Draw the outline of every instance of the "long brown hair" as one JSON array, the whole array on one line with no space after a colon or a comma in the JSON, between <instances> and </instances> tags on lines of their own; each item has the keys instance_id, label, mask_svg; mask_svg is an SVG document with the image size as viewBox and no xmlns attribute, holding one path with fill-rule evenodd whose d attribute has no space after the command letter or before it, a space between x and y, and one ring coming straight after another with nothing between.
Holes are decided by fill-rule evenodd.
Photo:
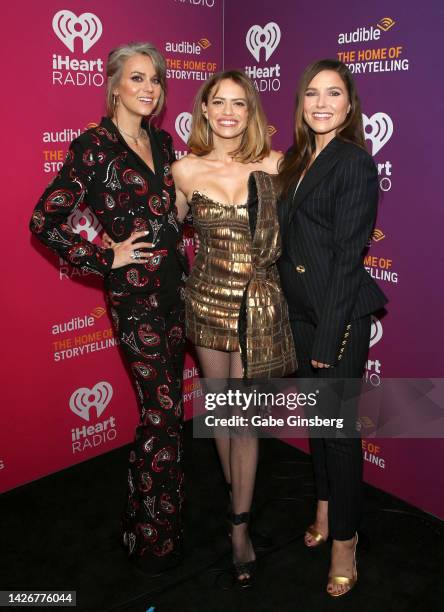
<instances>
[{"instance_id":1,"label":"long brown hair","mask_svg":"<svg viewBox=\"0 0 444 612\"><path fill-rule=\"evenodd\" d=\"M238 148L230 153L234 160L246 163L260 161L270 153L270 139L267 129L266 117L261 104L258 93L253 83L245 73L237 70L231 70L216 73L202 85L196 96L193 109L191 134L188 143L192 153L199 156L205 155L211 152L214 148L212 132L202 110L202 103L208 105L210 98L217 94L219 84L224 80L230 80L244 89L248 111L248 124Z\"/></svg>"},{"instance_id":2,"label":"long brown hair","mask_svg":"<svg viewBox=\"0 0 444 612\"><path fill-rule=\"evenodd\" d=\"M337 136L344 141L353 143L365 149L365 141L362 117L361 104L351 72L344 63L334 59L324 59L309 65L305 70L299 83L296 96L294 145L281 162L279 170L278 183L280 193L286 195L290 189L299 179L308 166L315 151L315 134L305 121L303 115L304 98L305 92L313 78L321 71L328 70L337 72L347 89L350 105L350 109L344 122L337 130Z\"/></svg>"}]
</instances>

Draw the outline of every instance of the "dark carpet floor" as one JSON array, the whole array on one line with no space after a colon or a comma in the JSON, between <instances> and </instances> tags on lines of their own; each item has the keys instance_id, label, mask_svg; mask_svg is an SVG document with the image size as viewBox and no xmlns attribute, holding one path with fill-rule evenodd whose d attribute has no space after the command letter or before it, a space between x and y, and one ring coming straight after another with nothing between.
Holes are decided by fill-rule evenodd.
<instances>
[{"instance_id":1,"label":"dark carpet floor","mask_svg":"<svg viewBox=\"0 0 444 612\"><path fill-rule=\"evenodd\" d=\"M127 561L119 539L119 514L125 494L127 446L9 492L1 496L0 590L77 590L77 610L92 612L124 611L144 612L153 606L156 612L218 612L245 611L320 612L334 610L368 612L437 612L444 609L443 570L444 566L443 523L374 488L366 486L366 508L358 557L359 584L345 598L333 599L324 592L329 563L329 545L310 551L303 546L303 529L312 521L314 505L313 484L309 457L277 440L262 440L255 506L255 529L272 538L272 545L258 552L259 564L254 588L241 590L233 587L229 572L230 548L224 525L226 495L212 440L192 439L191 423L186 424L187 502L185 512L185 561L180 567L156 579L149 579L137 573Z\"/></svg>"}]
</instances>

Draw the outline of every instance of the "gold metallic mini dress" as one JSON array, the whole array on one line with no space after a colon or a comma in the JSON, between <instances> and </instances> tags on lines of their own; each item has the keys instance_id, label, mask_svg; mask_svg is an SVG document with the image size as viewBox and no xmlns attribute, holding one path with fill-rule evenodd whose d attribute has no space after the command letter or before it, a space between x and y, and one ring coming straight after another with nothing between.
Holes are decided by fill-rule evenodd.
<instances>
[{"instance_id":1,"label":"gold metallic mini dress","mask_svg":"<svg viewBox=\"0 0 444 612\"><path fill-rule=\"evenodd\" d=\"M248 203L244 205L227 205L213 200L196 190L193 194L191 204L195 226L199 236L200 246L186 289L186 334L197 346L226 351L240 351L244 377L249 379L283 377L297 370L297 363L287 304L282 292L276 262L281 252L281 239L276 211L276 194L272 177L263 171L251 172L248 182Z\"/></svg>"},{"instance_id":2,"label":"gold metallic mini dress","mask_svg":"<svg viewBox=\"0 0 444 612\"><path fill-rule=\"evenodd\" d=\"M194 226L199 237L200 245L186 287L185 297L186 311L186 336L197 346L224 351L239 351L238 324L240 307L246 286L251 276L252 268L251 239L247 204L243 205L226 204L216 201L195 190L190 203Z\"/></svg>"}]
</instances>

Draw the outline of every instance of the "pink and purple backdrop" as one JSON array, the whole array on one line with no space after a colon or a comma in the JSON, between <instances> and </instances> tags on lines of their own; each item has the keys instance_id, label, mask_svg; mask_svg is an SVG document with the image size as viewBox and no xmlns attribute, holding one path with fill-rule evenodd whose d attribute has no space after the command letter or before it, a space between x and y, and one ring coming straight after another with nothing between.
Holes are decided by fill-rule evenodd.
<instances>
[{"instance_id":1,"label":"pink and purple backdrop","mask_svg":"<svg viewBox=\"0 0 444 612\"><path fill-rule=\"evenodd\" d=\"M127 443L132 439L137 417L136 398L121 359L104 305L100 280L74 271L29 236L28 223L35 202L62 162L71 139L90 124L99 122L104 112L104 68L108 51L119 44L134 40L150 40L165 54L169 71L168 108L162 125L173 135L179 155L185 153L190 107L197 88L209 75L222 68L222 0L133 0L123 3L48 0L41 4L27 0L19 6L12 3L4 7L3 18L8 27L3 34L7 48L14 49L12 70L8 72L8 95L12 105L4 119L4 165L7 169L3 207L8 224L8 261L3 267L4 297L3 366L6 394L0 416L0 490L4 491ZM87 212L72 221L91 239L98 240L96 219ZM195 363L188 355L185 374L185 393L192 394Z\"/></svg>"},{"instance_id":2,"label":"pink and purple backdrop","mask_svg":"<svg viewBox=\"0 0 444 612\"><path fill-rule=\"evenodd\" d=\"M366 261L367 267L390 299L387 316L374 321L367 376L376 386L381 377L415 378L443 376L442 351L444 331L440 309L444 296L442 277L442 231L444 220L441 191L438 187L441 159L437 125L444 89L441 78L440 43L444 21L444 6L437 0L421 5L394 0L389 3L377 0L368 5L346 0L339 0L332 5L276 0L266 3L244 0L242 13L234 2L225 2L225 46L224 68L243 67L257 83L273 133L273 147L285 151L292 142L292 121L296 84L305 66L321 58L338 58L348 64L355 75L365 117L367 143L380 172L381 199L376 229ZM363 439L366 481L444 519L444 474L438 469L444 449L443 440L369 440ZM423 30L417 26L424 17L428 27Z\"/></svg>"},{"instance_id":3,"label":"pink and purple backdrop","mask_svg":"<svg viewBox=\"0 0 444 612\"><path fill-rule=\"evenodd\" d=\"M121 6L100 1L63 3L50 0L39 6L27 0L20 7L10 4L4 8L5 48L15 48L4 99L11 95L12 121L4 114L5 212L8 225L7 263L3 264L4 294L4 388L6 392L0 417L0 492L128 443L137 419L136 400L113 337L100 286L95 278L76 273L30 238L27 225L33 205L63 159L71 138L103 115L103 70L108 50L128 40L151 40L166 54L169 71L168 109L162 125L174 135L178 155L185 154L192 99L202 80L223 66L243 68L257 81L272 128L274 148L285 150L291 142L293 101L296 82L306 64L322 57L341 57L354 70L366 117L368 144L379 166L382 196L377 228L366 264L391 299L386 317L374 324L368 375L376 385L380 377L441 377L443 334L439 305L444 295L441 280L441 237L444 213L437 179L440 157L434 125L441 113L440 56L438 50L444 13L440 1L429 2L424 17L424 6L409 6L399 0L360 6L350 0L338 0L327 12L324 6L281 0L268 3L243 0L241 9L235 0L132 0ZM363 440L367 481L444 518L444 476L436 469L443 450L442 440ZM88 210L73 220L75 226L95 240L100 229ZM192 398L196 372L194 360L188 355L185 373L185 397ZM63 28L69 17L74 30ZM417 28L426 17L427 29Z\"/></svg>"}]
</instances>

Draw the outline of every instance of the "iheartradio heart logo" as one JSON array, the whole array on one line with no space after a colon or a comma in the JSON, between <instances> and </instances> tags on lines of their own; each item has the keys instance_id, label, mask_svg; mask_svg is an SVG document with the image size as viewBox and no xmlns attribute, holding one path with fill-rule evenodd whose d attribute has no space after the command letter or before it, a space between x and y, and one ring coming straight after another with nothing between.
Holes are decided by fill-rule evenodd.
<instances>
[{"instance_id":1,"label":"iheartradio heart logo","mask_svg":"<svg viewBox=\"0 0 444 612\"><path fill-rule=\"evenodd\" d=\"M370 340L369 347L372 347L380 341L383 335L383 329L381 321L376 317L372 314L371 321L371 325Z\"/></svg>"},{"instance_id":2,"label":"iheartradio heart logo","mask_svg":"<svg viewBox=\"0 0 444 612\"><path fill-rule=\"evenodd\" d=\"M246 46L258 63L260 60L260 52L261 48L265 48L265 59L267 62L278 46L281 38L281 31L279 26L274 22L270 22L263 27L256 25L251 26L246 35Z\"/></svg>"},{"instance_id":3,"label":"iheartradio heart logo","mask_svg":"<svg viewBox=\"0 0 444 612\"><path fill-rule=\"evenodd\" d=\"M187 112L181 112L177 117L175 121L175 129L177 133L184 143L187 144L190 136L192 123L192 117L191 113Z\"/></svg>"},{"instance_id":4,"label":"iheartradio heart logo","mask_svg":"<svg viewBox=\"0 0 444 612\"><path fill-rule=\"evenodd\" d=\"M52 25L54 31L57 36L71 52L74 52L74 39L77 37L81 38L83 43L83 53L86 53L100 38L103 30L101 21L97 16L91 13L83 13L78 17L69 10L61 10L56 13L53 18Z\"/></svg>"},{"instance_id":5,"label":"iheartradio heart logo","mask_svg":"<svg viewBox=\"0 0 444 612\"><path fill-rule=\"evenodd\" d=\"M379 112L368 117L364 114L362 115L363 119L364 132L366 140L370 140L372 143L372 155L376 155L390 139L393 133L393 123L391 117L385 113Z\"/></svg>"},{"instance_id":6,"label":"iheartradio heart logo","mask_svg":"<svg viewBox=\"0 0 444 612\"><path fill-rule=\"evenodd\" d=\"M88 206L83 210L77 209L68 217L68 222L71 226L73 231L78 234L85 232L88 240L92 242L97 236L101 229L101 225L97 218Z\"/></svg>"},{"instance_id":7,"label":"iheartradio heart logo","mask_svg":"<svg viewBox=\"0 0 444 612\"><path fill-rule=\"evenodd\" d=\"M110 383L102 381L98 383L91 389L85 387L77 389L71 396L69 403L70 408L72 412L84 420L89 421L90 419L90 409L95 406L96 410L96 415L98 419L104 411L111 400L113 393L113 389Z\"/></svg>"}]
</instances>

